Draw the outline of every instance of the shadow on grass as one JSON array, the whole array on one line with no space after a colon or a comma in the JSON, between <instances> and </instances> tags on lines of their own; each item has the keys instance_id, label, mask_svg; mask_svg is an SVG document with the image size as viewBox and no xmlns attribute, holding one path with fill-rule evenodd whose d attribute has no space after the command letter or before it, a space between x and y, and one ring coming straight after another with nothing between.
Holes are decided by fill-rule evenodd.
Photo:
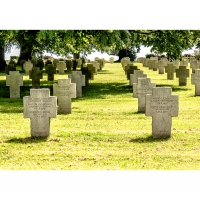
<instances>
[{"instance_id":1,"label":"shadow on grass","mask_svg":"<svg viewBox=\"0 0 200 200\"><path fill-rule=\"evenodd\" d=\"M158 87L171 87L173 92L182 91L184 91L193 90L188 88L183 88L186 86L179 86L171 85L163 84L159 84L155 86Z\"/></svg>"},{"instance_id":2,"label":"shadow on grass","mask_svg":"<svg viewBox=\"0 0 200 200\"><path fill-rule=\"evenodd\" d=\"M129 93L133 93L133 88L125 83L121 83L111 82L109 83L89 83L91 84L87 87L83 87L82 90L82 94L84 99L102 99L106 98L106 95L121 95Z\"/></svg>"},{"instance_id":3,"label":"shadow on grass","mask_svg":"<svg viewBox=\"0 0 200 200\"><path fill-rule=\"evenodd\" d=\"M57 138L41 137L29 137L25 138L13 138L4 142L9 143L13 143L17 144L18 143L22 144L35 143L50 142L58 142L61 140Z\"/></svg>"},{"instance_id":4,"label":"shadow on grass","mask_svg":"<svg viewBox=\"0 0 200 200\"><path fill-rule=\"evenodd\" d=\"M147 136L149 137L142 137L136 138L129 140L129 142L134 143L150 143L163 141L167 141L171 138L170 137L164 138L154 138L151 136Z\"/></svg>"}]
</instances>

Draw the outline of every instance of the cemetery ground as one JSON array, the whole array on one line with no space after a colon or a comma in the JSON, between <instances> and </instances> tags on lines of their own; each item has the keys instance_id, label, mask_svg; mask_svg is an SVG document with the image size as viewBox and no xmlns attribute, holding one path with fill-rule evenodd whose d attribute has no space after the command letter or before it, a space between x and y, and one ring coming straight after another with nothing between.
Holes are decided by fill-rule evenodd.
<instances>
[{"instance_id":1,"label":"cemetery ground","mask_svg":"<svg viewBox=\"0 0 200 200\"><path fill-rule=\"evenodd\" d=\"M195 86L191 84L191 68L190 71L190 76L187 80L187 86L178 86L178 78L171 80L167 80L167 74L161 74L144 67L139 63L135 63L139 69L143 70L152 83L156 83L156 87L172 87L172 94L179 94L179 112L178 117L172 117L172 133L170 138L156 139L152 139L152 118L142 113L138 113L138 99L133 97L133 91L122 68L121 63L106 63L104 68L90 82L89 86L83 88L83 96L80 98L72 99L72 114L57 114L57 118L50 118L50 137L46 138L30 138L30 118L23 118L23 96L30 96L31 81L27 75L23 74L24 86L21 86L20 94L21 98L13 99L9 98L9 87L6 86L6 78L5 73L0 73L0 150L1 154L0 159L0 169L3 170L115 170L189 170L200 169L200 96L195 96ZM57 78L68 78L68 74L62 75L56 74L53 81L48 81L45 72L41 81L41 88L50 88L51 96L53 95L53 89L52 84L57 82Z\"/></svg>"}]
</instances>

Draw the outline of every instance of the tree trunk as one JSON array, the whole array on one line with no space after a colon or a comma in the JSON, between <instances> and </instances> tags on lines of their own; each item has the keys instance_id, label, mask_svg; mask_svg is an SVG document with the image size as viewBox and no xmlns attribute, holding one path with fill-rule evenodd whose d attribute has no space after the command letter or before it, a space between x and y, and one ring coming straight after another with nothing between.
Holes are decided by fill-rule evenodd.
<instances>
[{"instance_id":1,"label":"tree trunk","mask_svg":"<svg viewBox=\"0 0 200 200\"><path fill-rule=\"evenodd\" d=\"M73 55L73 59L79 59L80 57L80 53L74 53Z\"/></svg>"},{"instance_id":2,"label":"tree trunk","mask_svg":"<svg viewBox=\"0 0 200 200\"><path fill-rule=\"evenodd\" d=\"M32 53L32 49L27 50L29 51L26 50L25 52L23 46L21 46L20 51L18 62L17 64L19 65L21 60L27 60L25 61L31 60L32 56L31 57Z\"/></svg>"},{"instance_id":3,"label":"tree trunk","mask_svg":"<svg viewBox=\"0 0 200 200\"><path fill-rule=\"evenodd\" d=\"M0 60L5 60L4 47L1 47L0 45Z\"/></svg>"}]
</instances>

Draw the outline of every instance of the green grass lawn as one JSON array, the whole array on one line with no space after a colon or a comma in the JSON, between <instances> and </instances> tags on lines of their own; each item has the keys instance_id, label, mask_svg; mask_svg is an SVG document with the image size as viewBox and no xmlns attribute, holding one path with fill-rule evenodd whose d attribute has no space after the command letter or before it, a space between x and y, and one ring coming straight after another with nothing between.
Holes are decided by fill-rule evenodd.
<instances>
[{"instance_id":1,"label":"green grass lawn","mask_svg":"<svg viewBox=\"0 0 200 200\"><path fill-rule=\"evenodd\" d=\"M200 97L195 97L195 87L191 83L191 74L189 78L187 86L178 86L178 78L171 80L167 80L167 74L161 74L144 67L139 63L134 63L159 87L172 87L172 94L179 94L179 116L172 118L172 134L170 138L166 139L153 139L151 133L152 118L142 113L138 113L138 100L133 97L132 87L130 86L120 63L111 64L106 63L104 68L90 82L89 86L83 88L83 94L82 98L72 99L72 114L60 115L51 119L50 129L51 133L49 138L30 138L30 119L23 118L23 96L30 96L31 81L27 75L23 74L24 84L21 88L21 98L17 99L9 99L9 87L6 86L6 81L5 74L0 74L0 167L1 170L52 170L56 169L71 170L109 170L150 170L154 169L165 170L189 170L200 169ZM45 73L41 82L41 87L49 88L53 96L52 85L59 78L68 78L67 74L63 75L55 74L55 81L47 81L47 77ZM192 71L190 68L190 75Z\"/></svg>"}]
</instances>

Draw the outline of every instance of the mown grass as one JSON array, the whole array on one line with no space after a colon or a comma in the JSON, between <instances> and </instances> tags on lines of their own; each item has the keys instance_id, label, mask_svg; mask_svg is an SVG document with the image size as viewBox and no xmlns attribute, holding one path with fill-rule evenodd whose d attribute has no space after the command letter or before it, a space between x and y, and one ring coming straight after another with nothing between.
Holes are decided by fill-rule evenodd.
<instances>
[{"instance_id":1,"label":"mown grass","mask_svg":"<svg viewBox=\"0 0 200 200\"><path fill-rule=\"evenodd\" d=\"M200 169L200 125L199 121L200 113L200 97L194 97L194 85L191 85L191 77L189 77L187 86L178 86L178 79L171 80L167 80L167 75L156 72L143 67L141 63L136 63L158 87L163 87L167 86L172 87L173 94L179 94L179 113L178 117L173 117L172 122L172 134L170 138L164 139L153 139L151 136L151 117L147 117L144 113L138 113L138 108L137 99L133 97L132 89L125 75L120 63L111 64L106 63L104 68L95 76L94 80L90 80L89 86L83 88L83 98L72 99L72 114L60 115L51 119L51 133L49 138L30 138L30 119L23 118L23 96L30 96L31 81L24 73L24 85L21 89L21 98L17 99L9 99L9 87L5 87L5 74L0 73L0 128L1 132L0 137L0 169L17 170L38 170L42 169L47 170L59 169L66 170L88 170L92 169L109 170L133 170L137 169L148 170L156 169L163 170L186 170ZM53 96L52 84L59 78L67 78L67 74L63 75L56 74L53 82L48 81L45 73L41 82L41 87L49 87Z\"/></svg>"}]
</instances>

